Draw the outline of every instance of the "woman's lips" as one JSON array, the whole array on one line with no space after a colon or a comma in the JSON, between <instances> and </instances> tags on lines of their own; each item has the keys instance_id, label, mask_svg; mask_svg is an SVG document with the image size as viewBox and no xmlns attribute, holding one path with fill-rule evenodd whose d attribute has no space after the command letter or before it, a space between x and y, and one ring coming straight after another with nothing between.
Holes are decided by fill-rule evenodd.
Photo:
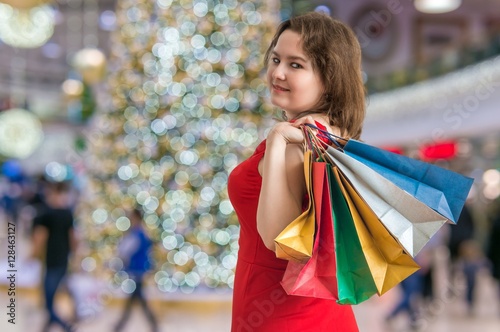
<instances>
[{"instance_id":1,"label":"woman's lips","mask_svg":"<svg viewBox=\"0 0 500 332\"><path fill-rule=\"evenodd\" d=\"M274 90L281 92L289 91L289 89L287 89L281 86L274 84L272 86Z\"/></svg>"}]
</instances>

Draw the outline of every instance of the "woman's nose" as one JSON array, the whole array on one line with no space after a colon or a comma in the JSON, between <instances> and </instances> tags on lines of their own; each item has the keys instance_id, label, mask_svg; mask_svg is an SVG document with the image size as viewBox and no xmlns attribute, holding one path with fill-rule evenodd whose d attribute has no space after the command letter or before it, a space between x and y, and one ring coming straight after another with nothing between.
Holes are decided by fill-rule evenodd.
<instances>
[{"instance_id":1,"label":"woman's nose","mask_svg":"<svg viewBox=\"0 0 500 332\"><path fill-rule=\"evenodd\" d=\"M286 76L285 73L285 71L282 64L280 62L274 69L273 74L273 78L281 80L284 80Z\"/></svg>"}]
</instances>

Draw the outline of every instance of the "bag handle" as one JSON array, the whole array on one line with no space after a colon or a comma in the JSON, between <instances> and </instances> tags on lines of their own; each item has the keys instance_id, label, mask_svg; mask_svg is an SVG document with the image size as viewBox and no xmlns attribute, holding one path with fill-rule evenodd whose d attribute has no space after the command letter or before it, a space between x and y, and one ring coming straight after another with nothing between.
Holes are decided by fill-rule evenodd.
<instances>
[{"instance_id":1,"label":"bag handle","mask_svg":"<svg viewBox=\"0 0 500 332\"><path fill-rule=\"evenodd\" d=\"M318 145L316 141L315 142L315 138L314 134L311 129L305 126L300 126L300 130L301 128L304 136L304 145L305 151L309 150L312 152L313 158L314 159L321 156L322 152L318 149Z\"/></svg>"},{"instance_id":2,"label":"bag handle","mask_svg":"<svg viewBox=\"0 0 500 332\"><path fill-rule=\"evenodd\" d=\"M333 163L329 155L326 150L323 142L319 140L319 139L315 134L312 129L308 126L302 126L302 128L304 135L307 148L312 151L313 157L321 160L326 162Z\"/></svg>"},{"instance_id":3,"label":"bag handle","mask_svg":"<svg viewBox=\"0 0 500 332\"><path fill-rule=\"evenodd\" d=\"M305 126L309 127L318 131L318 136L327 139L335 145L337 149L343 151L343 145L338 140L346 142L344 144L348 142L348 139L338 136L320 128L313 124L307 123L306 122Z\"/></svg>"}]
</instances>

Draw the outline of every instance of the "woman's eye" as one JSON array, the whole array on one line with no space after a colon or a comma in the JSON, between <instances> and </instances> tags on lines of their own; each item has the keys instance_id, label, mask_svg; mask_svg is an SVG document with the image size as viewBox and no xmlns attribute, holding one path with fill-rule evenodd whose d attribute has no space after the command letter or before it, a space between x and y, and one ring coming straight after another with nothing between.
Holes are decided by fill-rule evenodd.
<instances>
[{"instance_id":1,"label":"woman's eye","mask_svg":"<svg viewBox=\"0 0 500 332\"><path fill-rule=\"evenodd\" d=\"M295 68L298 69L303 67L299 64L297 63L293 63L291 64L292 68Z\"/></svg>"},{"instance_id":2,"label":"woman's eye","mask_svg":"<svg viewBox=\"0 0 500 332\"><path fill-rule=\"evenodd\" d=\"M277 63L279 63L279 59L277 58L272 58L272 62Z\"/></svg>"}]
</instances>

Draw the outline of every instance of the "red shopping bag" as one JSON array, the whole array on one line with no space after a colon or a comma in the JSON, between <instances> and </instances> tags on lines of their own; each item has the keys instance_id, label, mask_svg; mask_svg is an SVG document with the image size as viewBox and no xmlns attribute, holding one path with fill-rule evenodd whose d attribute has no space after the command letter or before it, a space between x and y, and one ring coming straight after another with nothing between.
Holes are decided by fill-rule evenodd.
<instances>
[{"instance_id":1,"label":"red shopping bag","mask_svg":"<svg viewBox=\"0 0 500 332\"><path fill-rule=\"evenodd\" d=\"M307 262L303 263L293 261L289 261L283 278L281 283L287 294L337 300L338 298L334 236L332 207L327 175L326 162L312 162L312 174L314 205L316 213L316 229L313 250L311 258Z\"/></svg>"}]
</instances>

